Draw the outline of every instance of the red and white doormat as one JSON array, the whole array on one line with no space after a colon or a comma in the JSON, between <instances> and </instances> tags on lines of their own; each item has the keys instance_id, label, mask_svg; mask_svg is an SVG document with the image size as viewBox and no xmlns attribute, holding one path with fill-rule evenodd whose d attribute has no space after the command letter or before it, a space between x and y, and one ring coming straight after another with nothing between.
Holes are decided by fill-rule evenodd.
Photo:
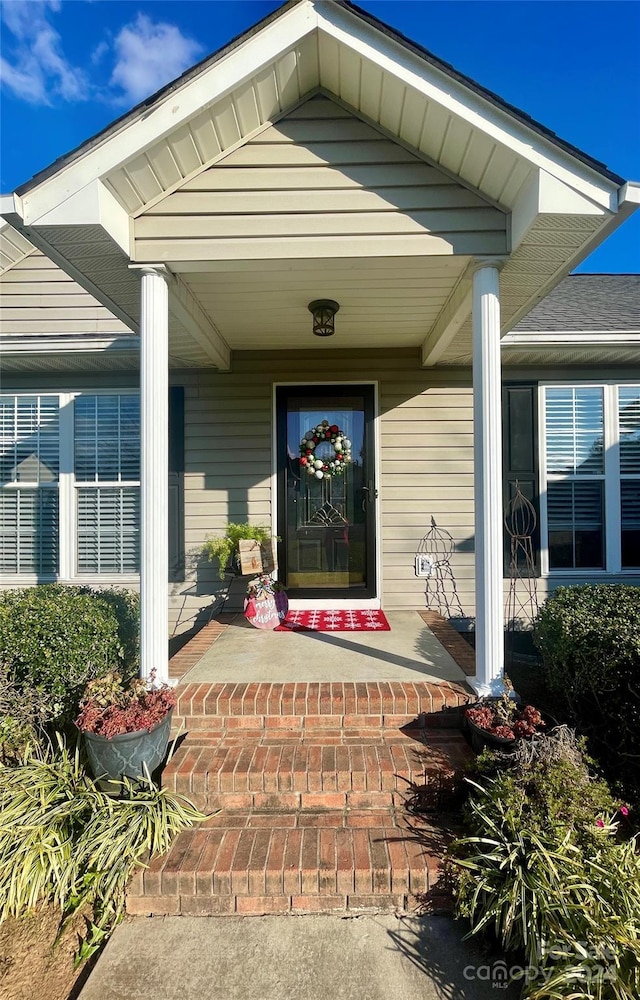
<instances>
[{"instance_id":1,"label":"red and white doormat","mask_svg":"<svg viewBox=\"0 0 640 1000\"><path fill-rule=\"evenodd\" d=\"M289 610L285 619L274 631L390 631L390 626L386 617L381 610L317 610L293 611Z\"/></svg>"}]
</instances>

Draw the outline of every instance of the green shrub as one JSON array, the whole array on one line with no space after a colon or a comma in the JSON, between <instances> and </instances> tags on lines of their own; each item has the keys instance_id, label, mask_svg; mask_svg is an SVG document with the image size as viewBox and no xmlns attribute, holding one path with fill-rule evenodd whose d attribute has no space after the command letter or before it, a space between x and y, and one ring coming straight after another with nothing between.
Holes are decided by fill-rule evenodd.
<instances>
[{"instance_id":1,"label":"green shrub","mask_svg":"<svg viewBox=\"0 0 640 1000\"><path fill-rule=\"evenodd\" d=\"M621 836L618 823L611 821L616 808L606 783L590 775L581 746L564 727L518 748L509 760L485 753L477 768L478 781L471 781L465 820L470 835L456 842L452 850L460 870L456 890L457 913L471 921L471 934L483 933L492 936L504 950L515 954L515 963L536 971L525 983L523 995L537 1000L578 996L610 1000L635 1000L640 993L640 860L635 839Z\"/></svg>"},{"instance_id":2,"label":"green shrub","mask_svg":"<svg viewBox=\"0 0 640 1000\"><path fill-rule=\"evenodd\" d=\"M46 727L49 720L46 709L38 692L28 687L18 687L9 677L5 669L0 665L0 764L19 763L28 744L41 743L46 737Z\"/></svg>"},{"instance_id":3,"label":"green shrub","mask_svg":"<svg viewBox=\"0 0 640 1000\"><path fill-rule=\"evenodd\" d=\"M0 767L0 924L9 916L19 916L42 901L52 900L66 917L88 904L92 905L94 922L80 953L85 958L123 912L125 887L134 870L156 854L165 854L178 833L204 817L187 802L169 791L122 782L122 798L115 799L101 791L84 770L77 750L72 754L59 740L57 748L44 751L32 749L19 767Z\"/></svg>"},{"instance_id":4,"label":"green shrub","mask_svg":"<svg viewBox=\"0 0 640 1000\"><path fill-rule=\"evenodd\" d=\"M116 667L128 677L137 673L137 648L138 610L137 595L111 590L95 590L51 584L0 593L0 663L10 681L19 689L37 691L41 701L41 711L47 720L63 726L75 717L80 697L88 681Z\"/></svg>"},{"instance_id":5,"label":"green shrub","mask_svg":"<svg viewBox=\"0 0 640 1000\"><path fill-rule=\"evenodd\" d=\"M612 773L619 773L627 785L638 784L637 772L640 759L640 588L624 585L603 585L560 587L546 600L535 622L534 637L543 658L546 683L557 705L588 739L592 752Z\"/></svg>"}]
</instances>

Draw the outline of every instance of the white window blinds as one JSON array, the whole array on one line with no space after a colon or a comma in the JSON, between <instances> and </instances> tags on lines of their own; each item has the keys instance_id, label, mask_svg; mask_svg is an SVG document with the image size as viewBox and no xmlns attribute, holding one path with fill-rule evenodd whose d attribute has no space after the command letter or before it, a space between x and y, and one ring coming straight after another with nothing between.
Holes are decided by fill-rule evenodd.
<instances>
[{"instance_id":1,"label":"white window blinds","mask_svg":"<svg viewBox=\"0 0 640 1000\"><path fill-rule=\"evenodd\" d=\"M78 573L124 574L137 572L139 565L139 489L135 487L117 488L79 488L77 492Z\"/></svg>"},{"instance_id":2,"label":"white window blinds","mask_svg":"<svg viewBox=\"0 0 640 1000\"><path fill-rule=\"evenodd\" d=\"M546 389L547 475L577 475L582 476L601 475L604 471L603 443L604 425L603 392L601 387Z\"/></svg>"},{"instance_id":3,"label":"white window blinds","mask_svg":"<svg viewBox=\"0 0 640 1000\"><path fill-rule=\"evenodd\" d=\"M58 573L58 542L59 506L58 488L59 470L59 398L52 395L5 395L0 398L0 571L5 574L23 574L50 577Z\"/></svg>"},{"instance_id":4,"label":"white window blinds","mask_svg":"<svg viewBox=\"0 0 640 1000\"><path fill-rule=\"evenodd\" d=\"M76 398L74 408L74 464L76 491L77 529L77 569L79 574L124 574L137 572L139 568L139 525L140 425L139 398L133 395L84 395Z\"/></svg>"},{"instance_id":5,"label":"white window blinds","mask_svg":"<svg viewBox=\"0 0 640 1000\"><path fill-rule=\"evenodd\" d=\"M640 384L606 382L574 386L548 386L542 388L545 442L541 486L541 508L546 528L547 547L545 568L552 570L605 570L612 574L640 568Z\"/></svg>"},{"instance_id":6,"label":"white window blinds","mask_svg":"<svg viewBox=\"0 0 640 1000\"><path fill-rule=\"evenodd\" d=\"M545 420L549 567L553 569L604 568L604 522L603 499L604 457L604 395L602 386L547 388L545 392Z\"/></svg>"},{"instance_id":7,"label":"white window blinds","mask_svg":"<svg viewBox=\"0 0 640 1000\"><path fill-rule=\"evenodd\" d=\"M634 568L640 566L640 386L618 386L618 408L621 491L620 501L622 560L622 568Z\"/></svg>"}]
</instances>

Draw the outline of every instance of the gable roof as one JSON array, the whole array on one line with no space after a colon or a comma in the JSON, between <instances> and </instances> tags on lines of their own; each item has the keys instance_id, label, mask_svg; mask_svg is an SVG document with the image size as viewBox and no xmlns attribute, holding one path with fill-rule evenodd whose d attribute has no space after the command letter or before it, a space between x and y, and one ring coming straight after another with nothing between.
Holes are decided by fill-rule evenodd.
<instances>
[{"instance_id":1,"label":"gable roof","mask_svg":"<svg viewBox=\"0 0 640 1000\"><path fill-rule=\"evenodd\" d=\"M259 274L265 258L276 268L299 269L314 256L341 268L348 257L370 281L384 256L419 261L424 272L410 280L412 294L435 285L432 271L444 261L460 276L454 288L442 288L414 334L424 365L460 363L470 346L471 261L488 255L501 260L501 315L506 333L639 205L640 191L524 114L364 11L341 0L297 0L282 7L29 182L2 205L3 214L38 247L73 276L133 330L137 329L139 310L138 278L129 265L165 264L172 279L170 306L193 340L179 344L192 360L227 368L235 345L224 340L224 323L189 284L190 272ZM210 171L221 173L238 150L267 139L280 122L318 94L328 98L363 124L441 173L485 203L479 214L503 213L503 244L431 242L427 252L383 234L383 241L352 240L348 234L326 232L330 221L320 207L306 245L295 246L288 233L278 233L266 252L260 245L261 230L242 231L235 218L229 220L227 246L201 238L202 219L191 215L179 253L160 230L141 242L135 234L152 229L154 208ZM390 294L378 314L392 346L395 314ZM288 291L282 305L297 310L301 303ZM275 335L267 346L284 349L287 345ZM319 150L318 162L331 164L329 153ZM357 293L355 278L345 295ZM284 135L291 148L300 142ZM260 222L266 233L273 220Z\"/></svg>"},{"instance_id":2,"label":"gable roof","mask_svg":"<svg viewBox=\"0 0 640 1000\"><path fill-rule=\"evenodd\" d=\"M510 115L617 184L623 184L625 179L611 170L604 164L560 137L553 131L522 110L518 108L422 46L349 0L318 0L323 5L344 8L443 73ZM58 158L16 189L17 194L22 195L94 146L102 142L142 115L228 55L265 27L282 16L283 12L302 4L305 0L287 0L281 6L224 45L195 64L175 79L148 97L75 148Z\"/></svg>"}]
</instances>

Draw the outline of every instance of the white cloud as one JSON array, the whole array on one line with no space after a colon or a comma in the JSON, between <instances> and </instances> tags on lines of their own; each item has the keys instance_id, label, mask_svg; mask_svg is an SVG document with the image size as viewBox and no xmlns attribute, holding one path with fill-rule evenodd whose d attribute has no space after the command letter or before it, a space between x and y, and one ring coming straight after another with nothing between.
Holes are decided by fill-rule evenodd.
<instances>
[{"instance_id":1,"label":"white cloud","mask_svg":"<svg viewBox=\"0 0 640 1000\"><path fill-rule=\"evenodd\" d=\"M98 65L110 51L110 45L107 41L103 40L96 47L91 54L91 61L93 65Z\"/></svg>"},{"instance_id":2,"label":"white cloud","mask_svg":"<svg viewBox=\"0 0 640 1000\"><path fill-rule=\"evenodd\" d=\"M119 98L122 102L137 103L177 77L196 61L202 49L199 43L183 35L177 26L162 22L153 23L148 16L139 13L135 21L123 27L115 39L117 61L112 73L110 83L121 91Z\"/></svg>"},{"instance_id":3,"label":"white cloud","mask_svg":"<svg viewBox=\"0 0 640 1000\"><path fill-rule=\"evenodd\" d=\"M34 29L45 23L47 11L57 12L60 8L60 0L15 0L2 5L2 19L12 33L19 39L27 40L33 33Z\"/></svg>"},{"instance_id":4,"label":"white cloud","mask_svg":"<svg viewBox=\"0 0 640 1000\"><path fill-rule=\"evenodd\" d=\"M32 104L51 105L55 97L61 97L68 102L88 99L89 87L85 74L81 69L70 64L63 54L60 35L49 22L48 17L60 9L59 0L13 0L2 4L2 20L14 39L13 52L0 60L0 82L18 97Z\"/></svg>"},{"instance_id":5,"label":"white cloud","mask_svg":"<svg viewBox=\"0 0 640 1000\"><path fill-rule=\"evenodd\" d=\"M61 0L5 0L0 6L5 35L0 66L0 83L17 97L30 104L52 105L58 101L74 102L93 99L131 105L137 103L177 77L201 56L202 48L198 42L182 34L176 25L154 21L139 12L136 19L124 25L114 39L110 34L102 38L87 55L87 67L91 69L92 76L110 71L106 68L113 66L108 86L98 79L90 80L84 68L74 65L65 57L61 36L52 23L54 15L61 10Z\"/></svg>"}]
</instances>

